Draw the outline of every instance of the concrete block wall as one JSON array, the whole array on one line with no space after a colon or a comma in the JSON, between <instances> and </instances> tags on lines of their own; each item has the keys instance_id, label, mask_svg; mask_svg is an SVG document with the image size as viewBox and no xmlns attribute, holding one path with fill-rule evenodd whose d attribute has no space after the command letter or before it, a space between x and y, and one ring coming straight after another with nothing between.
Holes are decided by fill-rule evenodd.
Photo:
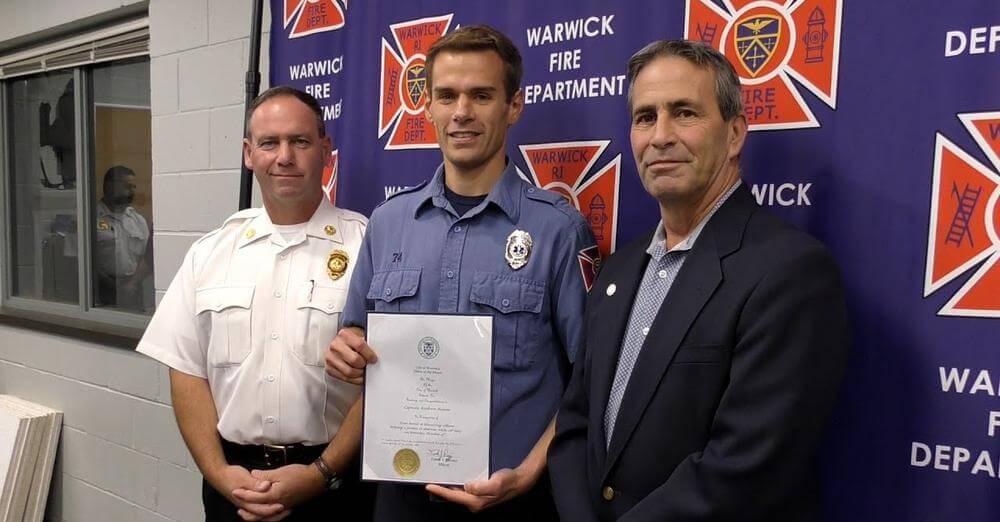
<instances>
[{"instance_id":1,"label":"concrete block wall","mask_svg":"<svg viewBox=\"0 0 1000 522\"><path fill-rule=\"evenodd\" d=\"M167 369L127 348L107 346L67 334L55 334L15 324L0 324L0 390L65 411L65 421L45 520L100 521L191 521L204 519L201 503L201 477L178 433L170 403ZM149 4L153 177L154 270L158 301L171 281L190 243L237 210L245 71L249 44L250 1L244 0L151 0ZM24 0L0 0L5 16L0 22L0 43L75 22L80 19L110 14L135 0L54 0L41 9ZM269 12L265 8L262 44L262 89L267 86Z\"/></svg>"}]
</instances>

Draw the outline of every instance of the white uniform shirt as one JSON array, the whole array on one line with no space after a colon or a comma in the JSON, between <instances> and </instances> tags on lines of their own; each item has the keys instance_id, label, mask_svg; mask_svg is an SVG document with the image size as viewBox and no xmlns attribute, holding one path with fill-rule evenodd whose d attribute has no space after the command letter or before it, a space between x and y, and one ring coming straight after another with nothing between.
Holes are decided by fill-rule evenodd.
<instances>
[{"instance_id":1,"label":"white uniform shirt","mask_svg":"<svg viewBox=\"0 0 1000 522\"><path fill-rule=\"evenodd\" d=\"M137 347L139 351L181 372L208 379L219 417L218 430L224 439L241 444L325 444L332 439L361 388L325 376L324 353L338 330L350 280L367 223L362 215L334 207L325 198L306 226L304 235L286 246L263 209L247 209L230 217L221 228L202 237L191 247ZM327 265L332 252L344 252L348 260L346 271L334 280Z\"/></svg>"},{"instance_id":2,"label":"white uniform shirt","mask_svg":"<svg viewBox=\"0 0 1000 522\"><path fill-rule=\"evenodd\" d=\"M142 257L145 253L149 236L149 229L145 218L129 205L121 212L113 212L103 201L99 201L96 207L97 221L95 260L99 273L115 277L128 277L134 274Z\"/></svg>"}]
</instances>

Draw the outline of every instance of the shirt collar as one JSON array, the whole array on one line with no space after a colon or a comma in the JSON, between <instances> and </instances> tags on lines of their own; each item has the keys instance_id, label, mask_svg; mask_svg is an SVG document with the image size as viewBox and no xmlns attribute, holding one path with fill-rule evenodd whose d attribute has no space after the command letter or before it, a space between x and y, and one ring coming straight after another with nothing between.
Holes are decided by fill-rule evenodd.
<instances>
[{"instance_id":1,"label":"shirt collar","mask_svg":"<svg viewBox=\"0 0 1000 522\"><path fill-rule=\"evenodd\" d=\"M305 229L305 235L338 243L343 243L342 234L342 223L337 209L325 195L307 223ZM245 226L238 242L238 247L240 248L261 239L269 237L276 231L267 211L263 210Z\"/></svg>"},{"instance_id":2,"label":"shirt collar","mask_svg":"<svg viewBox=\"0 0 1000 522\"><path fill-rule=\"evenodd\" d=\"M135 211L132 206L126 206L125 209L118 213L114 212L102 199L97 202L97 216L113 217L117 217L119 215L123 215L128 214Z\"/></svg>"},{"instance_id":3,"label":"shirt collar","mask_svg":"<svg viewBox=\"0 0 1000 522\"><path fill-rule=\"evenodd\" d=\"M649 255L658 260L668 253L675 252L687 251L692 249L705 226L711 218L740 185L741 181L737 180L723 195L713 206L707 214L698 222L685 239L680 242L668 251L665 247L666 243L666 237L664 225L662 219L657 223L656 231L646 251Z\"/></svg>"},{"instance_id":4,"label":"shirt collar","mask_svg":"<svg viewBox=\"0 0 1000 522\"><path fill-rule=\"evenodd\" d=\"M477 209L481 209L491 204L496 206L513 222L517 221L519 214L519 206L522 183L513 162L508 159L507 164L500 178L491 189L482 205ZM427 208L429 203L435 207L443 209L452 208L444 193L444 167L442 163L438 168L429 183L418 192L419 196L414 212L414 217L418 216L423 209ZM470 217L478 214L482 210L473 209L462 217Z\"/></svg>"}]
</instances>

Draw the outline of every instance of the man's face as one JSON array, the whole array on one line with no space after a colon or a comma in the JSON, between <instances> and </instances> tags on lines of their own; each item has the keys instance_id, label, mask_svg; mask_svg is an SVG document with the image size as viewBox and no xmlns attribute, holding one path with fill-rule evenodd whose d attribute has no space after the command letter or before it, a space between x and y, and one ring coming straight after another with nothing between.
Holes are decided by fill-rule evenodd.
<instances>
[{"instance_id":1,"label":"man's face","mask_svg":"<svg viewBox=\"0 0 1000 522\"><path fill-rule=\"evenodd\" d=\"M508 103L504 85L504 65L498 54L492 51L451 52L445 51L437 55L432 70L431 91L425 110L426 117L433 123L448 172L459 174L476 170L493 161L503 165L504 148L508 127L518 120L524 104L519 90Z\"/></svg>"},{"instance_id":2,"label":"man's face","mask_svg":"<svg viewBox=\"0 0 1000 522\"><path fill-rule=\"evenodd\" d=\"M134 182L134 176L118 176L111 181L109 191L105 196L113 205L126 205L131 204L134 198L135 185Z\"/></svg>"},{"instance_id":3,"label":"man's face","mask_svg":"<svg viewBox=\"0 0 1000 522\"><path fill-rule=\"evenodd\" d=\"M714 183L735 172L737 157L742 147L746 133L746 121L741 114L728 122L722 120L715 92L715 74L709 69L702 69L681 57L658 57L646 65L636 77L632 90L631 119L631 144L638 171L645 189L661 203L684 203L696 205L704 199Z\"/></svg>"},{"instance_id":4,"label":"man's face","mask_svg":"<svg viewBox=\"0 0 1000 522\"><path fill-rule=\"evenodd\" d=\"M252 169L261 188L262 196L267 207L293 212L300 210L310 216L315 207L310 206L322 198L322 173L331 151L331 143L328 136L320 137L314 113L302 102L291 96L278 96L268 100L257 107L250 118L249 127L250 137L243 142L244 162L247 168Z\"/></svg>"}]
</instances>

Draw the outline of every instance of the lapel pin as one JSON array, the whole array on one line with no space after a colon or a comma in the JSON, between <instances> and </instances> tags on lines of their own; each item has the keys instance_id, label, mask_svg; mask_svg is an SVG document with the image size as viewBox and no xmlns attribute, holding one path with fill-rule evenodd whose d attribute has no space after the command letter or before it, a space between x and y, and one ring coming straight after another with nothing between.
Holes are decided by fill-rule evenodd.
<instances>
[{"instance_id":1,"label":"lapel pin","mask_svg":"<svg viewBox=\"0 0 1000 522\"><path fill-rule=\"evenodd\" d=\"M613 296L616 292L617 289L616 284L612 283L610 284L609 284L606 290L606 295L609 296Z\"/></svg>"}]
</instances>

